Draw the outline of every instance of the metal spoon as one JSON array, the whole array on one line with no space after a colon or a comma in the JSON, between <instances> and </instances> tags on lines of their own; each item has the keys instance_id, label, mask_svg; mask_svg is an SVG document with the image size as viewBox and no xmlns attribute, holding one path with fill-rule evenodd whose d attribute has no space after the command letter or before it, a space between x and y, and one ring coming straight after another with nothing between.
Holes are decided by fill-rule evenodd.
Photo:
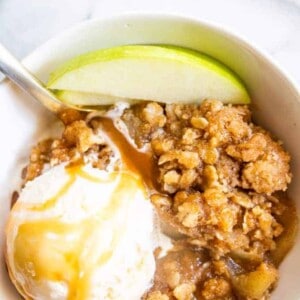
<instances>
[{"instance_id":1,"label":"metal spoon","mask_svg":"<svg viewBox=\"0 0 300 300\"><path fill-rule=\"evenodd\" d=\"M63 110L70 108L78 110L86 111L90 111L95 110L87 107L73 106L69 104L65 104L61 102L58 98L44 86L42 82L29 72L2 44L0 44L0 71L29 94L51 111L58 114Z\"/></svg>"}]
</instances>

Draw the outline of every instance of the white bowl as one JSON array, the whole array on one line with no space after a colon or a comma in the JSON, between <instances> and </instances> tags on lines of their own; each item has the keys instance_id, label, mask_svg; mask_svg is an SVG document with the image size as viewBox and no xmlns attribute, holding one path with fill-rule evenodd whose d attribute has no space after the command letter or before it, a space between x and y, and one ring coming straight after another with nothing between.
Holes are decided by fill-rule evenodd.
<instances>
[{"instance_id":1,"label":"white bowl","mask_svg":"<svg viewBox=\"0 0 300 300\"><path fill-rule=\"evenodd\" d=\"M240 38L224 30L219 26L176 16L140 14L132 14L119 16L103 20L95 20L84 23L59 35L36 50L23 61L25 65L42 80L47 80L49 73L62 63L72 57L85 52L101 48L124 44L148 43L159 43L179 45L195 49L211 55L227 65L237 73L245 82L251 94L253 101L253 115L256 122L268 129L283 141L286 148L292 155L292 162L293 182L289 189L289 196L296 201L298 210L300 212L300 183L300 97L299 90L277 65L269 58ZM14 300L19 298L8 278L3 258L4 228L10 205L11 192L18 187L21 166L25 164L31 146L48 134L54 119L52 115L37 104L29 97L6 80L0 87L1 108L0 113L1 135L0 178L0 248L1 252L0 267L0 299ZM273 294L271 299L286 300L293 300L300 299L300 257L300 236L299 233L294 247L281 265L279 286Z\"/></svg>"}]
</instances>

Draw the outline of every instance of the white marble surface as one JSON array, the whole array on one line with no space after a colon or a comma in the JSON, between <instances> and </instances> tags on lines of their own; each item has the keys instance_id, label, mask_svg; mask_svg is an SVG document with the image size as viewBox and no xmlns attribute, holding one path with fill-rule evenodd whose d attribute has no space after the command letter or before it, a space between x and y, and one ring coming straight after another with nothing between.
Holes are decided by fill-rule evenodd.
<instances>
[{"instance_id":1,"label":"white marble surface","mask_svg":"<svg viewBox=\"0 0 300 300\"><path fill-rule=\"evenodd\" d=\"M37 46L61 31L87 19L98 18L125 12L147 11L154 12L171 12L219 23L246 38L273 56L279 63L296 81L300 86L300 0L0 0L0 41L8 47L17 57L22 58Z\"/></svg>"}]
</instances>

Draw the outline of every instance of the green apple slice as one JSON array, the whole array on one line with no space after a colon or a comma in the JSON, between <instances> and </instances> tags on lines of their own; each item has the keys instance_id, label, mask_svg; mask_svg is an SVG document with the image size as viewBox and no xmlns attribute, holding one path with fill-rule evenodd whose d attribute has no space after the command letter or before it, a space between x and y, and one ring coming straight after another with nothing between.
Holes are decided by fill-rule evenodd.
<instances>
[{"instance_id":1,"label":"green apple slice","mask_svg":"<svg viewBox=\"0 0 300 300\"><path fill-rule=\"evenodd\" d=\"M138 101L131 99L112 96L99 94L100 93L91 93L74 91L64 90L56 90L55 94L62 102L66 103L70 103L77 106L83 106L87 105L91 106L96 105L110 105L117 102L122 102L135 103Z\"/></svg>"},{"instance_id":2,"label":"green apple slice","mask_svg":"<svg viewBox=\"0 0 300 300\"><path fill-rule=\"evenodd\" d=\"M246 104L250 102L250 97L244 85L234 73L221 63L206 55L189 49L173 46L129 45L99 50L79 56L67 62L51 74L48 84L48 89L65 91L64 98L68 103L79 104L79 93L86 93L90 96L84 98L85 105L103 105L103 94L105 98L105 104L114 104L118 98L127 99L136 99L162 102L167 103L198 103L206 99L217 99L225 103ZM91 96L94 94L102 95L101 97Z\"/></svg>"}]
</instances>

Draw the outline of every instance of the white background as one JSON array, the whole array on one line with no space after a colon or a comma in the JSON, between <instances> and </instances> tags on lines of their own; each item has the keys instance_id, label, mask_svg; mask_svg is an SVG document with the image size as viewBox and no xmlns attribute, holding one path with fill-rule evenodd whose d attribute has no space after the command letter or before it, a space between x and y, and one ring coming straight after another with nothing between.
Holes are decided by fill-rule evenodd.
<instances>
[{"instance_id":1,"label":"white background","mask_svg":"<svg viewBox=\"0 0 300 300\"><path fill-rule=\"evenodd\" d=\"M288 73L300 84L300 0L0 0L0 41L4 44L19 58L23 57L36 47L59 32L82 21L94 18L99 18L120 13L137 11L164 12L176 13L218 23L241 35L273 56Z\"/></svg>"}]
</instances>

